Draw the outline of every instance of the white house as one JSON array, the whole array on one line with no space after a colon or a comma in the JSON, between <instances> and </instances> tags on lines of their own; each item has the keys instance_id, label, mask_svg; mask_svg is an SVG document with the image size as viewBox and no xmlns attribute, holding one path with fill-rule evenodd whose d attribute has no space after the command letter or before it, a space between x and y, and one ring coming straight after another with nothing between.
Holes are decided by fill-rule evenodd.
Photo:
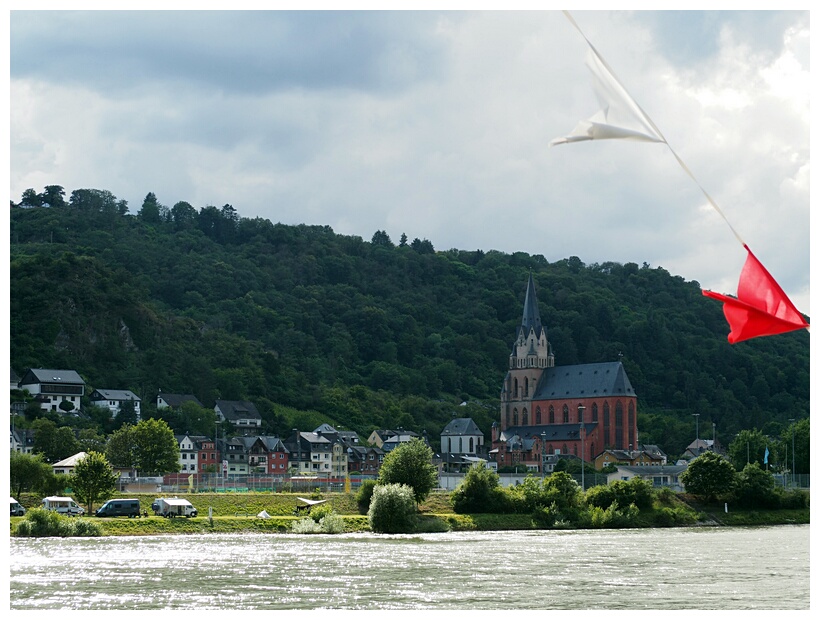
<instances>
[{"instance_id":1,"label":"white house","mask_svg":"<svg viewBox=\"0 0 820 620\"><path fill-rule=\"evenodd\" d=\"M99 407L107 408L111 411L112 416L116 416L120 411L124 402L129 401L133 403L137 420L141 419L140 407L141 399L129 390L94 389L89 398L92 404Z\"/></svg>"},{"instance_id":2,"label":"white house","mask_svg":"<svg viewBox=\"0 0 820 620\"><path fill-rule=\"evenodd\" d=\"M185 473L196 473L199 469L198 465L199 445L199 441L205 437L199 436L196 437L187 435L174 435L179 445L180 457L179 455L180 472Z\"/></svg>"},{"instance_id":3,"label":"white house","mask_svg":"<svg viewBox=\"0 0 820 620\"><path fill-rule=\"evenodd\" d=\"M35 396L42 409L49 411L58 411L61 402L66 401L72 404L75 411L80 409L82 396L84 395L85 383L76 371L71 370L39 369L30 369L24 375L19 384L19 388L27 390L30 394Z\"/></svg>"},{"instance_id":4,"label":"white house","mask_svg":"<svg viewBox=\"0 0 820 620\"><path fill-rule=\"evenodd\" d=\"M69 475L72 474L78 462L86 458L87 454L86 452L79 452L79 453L52 464L53 474L65 474Z\"/></svg>"},{"instance_id":5,"label":"white house","mask_svg":"<svg viewBox=\"0 0 820 620\"><path fill-rule=\"evenodd\" d=\"M157 396L157 400L156 405L157 409L171 408L175 409L179 407L184 403L190 401L201 407L204 405L193 395L189 394L180 394L164 393L160 392Z\"/></svg>"},{"instance_id":6,"label":"white house","mask_svg":"<svg viewBox=\"0 0 820 620\"><path fill-rule=\"evenodd\" d=\"M228 420L237 428L259 428L263 425L261 416L253 403L246 401L237 401L217 400L214 409L217 416L220 421Z\"/></svg>"},{"instance_id":7,"label":"white house","mask_svg":"<svg viewBox=\"0 0 820 620\"><path fill-rule=\"evenodd\" d=\"M611 483L618 480L624 481L628 481L636 477L644 479L651 483L655 487L670 487L674 490L683 491L683 486L680 480L680 475L687 469L688 465L629 466L618 465L616 471L607 475L607 482Z\"/></svg>"}]
</instances>

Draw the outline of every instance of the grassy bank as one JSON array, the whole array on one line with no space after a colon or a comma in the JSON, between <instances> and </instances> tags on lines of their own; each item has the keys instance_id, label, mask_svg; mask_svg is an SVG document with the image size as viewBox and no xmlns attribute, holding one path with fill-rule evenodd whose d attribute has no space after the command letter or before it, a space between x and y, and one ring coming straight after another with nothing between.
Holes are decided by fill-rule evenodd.
<instances>
[{"instance_id":1,"label":"grassy bank","mask_svg":"<svg viewBox=\"0 0 820 620\"><path fill-rule=\"evenodd\" d=\"M178 495L189 500L198 509L199 517L192 519L168 519L152 516L137 519L119 518L89 518L102 527L103 535L110 536L252 532L279 533L289 532L294 521L303 517L294 515L296 505L302 505L297 494L278 493L193 493ZM670 527L682 525L710 525L741 526L809 523L810 510L731 510L724 512L724 505L702 505L675 498L673 505L641 513L634 526L639 527ZM463 515L453 513L448 493L433 493L421 506L420 532L533 530L538 529L528 514L479 514ZM346 532L369 531L367 517L358 513L354 494L326 493L321 495L344 520ZM129 495L139 500L143 510L152 515L150 506L156 495ZM24 505L30 507L39 505L39 497L24 497ZM11 521L11 532L23 518L14 517ZM264 510L272 517L264 519L255 516ZM677 515L673 521L667 518L671 510Z\"/></svg>"}]
</instances>

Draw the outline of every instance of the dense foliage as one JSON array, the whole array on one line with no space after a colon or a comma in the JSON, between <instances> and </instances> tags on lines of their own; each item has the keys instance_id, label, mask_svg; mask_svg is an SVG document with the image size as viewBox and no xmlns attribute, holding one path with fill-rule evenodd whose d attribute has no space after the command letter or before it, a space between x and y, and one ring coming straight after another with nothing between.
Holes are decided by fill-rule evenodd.
<instances>
[{"instance_id":1,"label":"dense foliage","mask_svg":"<svg viewBox=\"0 0 820 620\"><path fill-rule=\"evenodd\" d=\"M729 461L715 452L705 452L690 462L686 470L681 474L680 479L684 486L686 491L707 501L713 501L719 497L728 495L735 490L737 482L737 472Z\"/></svg>"},{"instance_id":2,"label":"dense foliage","mask_svg":"<svg viewBox=\"0 0 820 620\"><path fill-rule=\"evenodd\" d=\"M702 296L700 287L655 266L611 263L585 265L577 256L549 261L542 255L454 249L436 251L428 240L394 243L384 231L376 231L371 240L335 234L328 226L282 225L261 218L241 218L231 205L196 208L184 201L167 208L151 192L132 216L126 203L105 190L77 189L67 199L63 187L49 184L42 193L29 189L10 214L10 366L19 374L31 367L76 369L92 388L131 389L143 399L144 416L160 416L149 405L159 391L194 394L209 409L216 399L247 399L257 404L268 432L282 434L328 421L367 435L373 428L403 428L427 432L433 443L453 415L470 416L486 434L497 417L498 398L530 271L535 279L541 314L560 365L622 360L639 397L639 426L642 442L657 444L676 456L694 439L693 413L700 413L701 430L714 423L724 446L739 430L756 427L768 435L778 435L790 420L809 416L809 335L804 331L729 345L721 305ZM184 419L165 420L178 432L207 429L210 421L193 411ZM99 417L72 419L107 434L128 421ZM315 421L293 420L291 411L315 411Z\"/></svg>"},{"instance_id":3,"label":"dense foliage","mask_svg":"<svg viewBox=\"0 0 820 620\"><path fill-rule=\"evenodd\" d=\"M372 531L382 533L411 533L415 531L418 519L418 511L413 489L407 485L391 483L392 484L380 484L375 487L368 512L368 521Z\"/></svg>"},{"instance_id":4,"label":"dense foliage","mask_svg":"<svg viewBox=\"0 0 820 620\"><path fill-rule=\"evenodd\" d=\"M96 504L112 497L116 491L117 487L118 474L114 472L105 455L97 452L90 452L84 458L77 462L73 472L70 476L69 482L75 496L80 503L85 505L88 514L92 515Z\"/></svg>"},{"instance_id":5,"label":"dense foliage","mask_svg":"<svg viewBox=\"0 0 820 620\"><path fill-rule=\"evenodd\" d=\"M411 488L416 502L421 503L438 484L438 473L436 468L432 463L433 457L432 450L421 440L413 437L409 442L403 443L391 450L385 457L379 470L378 485L396 484L405 485Z\"/></svg>"}]
</instances>

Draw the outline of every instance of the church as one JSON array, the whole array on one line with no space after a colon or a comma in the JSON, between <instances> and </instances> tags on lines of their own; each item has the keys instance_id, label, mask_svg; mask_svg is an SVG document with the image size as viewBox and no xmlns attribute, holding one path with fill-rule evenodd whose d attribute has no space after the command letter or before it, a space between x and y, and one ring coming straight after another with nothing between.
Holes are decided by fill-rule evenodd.
<instances>
[{"instance_id":1,"label":"church","mask_svg":"<svg viewBox=\"0 0 820 620\"><path fill-rule=\"evenodd\" d=\"M606 449L637 450L637 397L621 361L563 366L555 366L555 357L540 316L533 277L530 273L524 304L523 316L509 359L509 368L501 389L500 421L493 424L491 457L499 467L523 464L533 471L542 472L542 462L555 460L553 455L572 455L590 462Z\"/></svg>"}]
</instances>

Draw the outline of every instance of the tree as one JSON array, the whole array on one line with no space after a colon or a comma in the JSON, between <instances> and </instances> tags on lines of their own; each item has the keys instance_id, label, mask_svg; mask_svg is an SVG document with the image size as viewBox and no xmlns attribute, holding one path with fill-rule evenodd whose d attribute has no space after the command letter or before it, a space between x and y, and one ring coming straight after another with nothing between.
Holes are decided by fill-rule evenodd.
<instances>
[{"instance_id":1,"label":"tree","mask_svg":"<svg viewBox=\"0 0 820 620\"><path fill-rule=\"evenodd\" d=\"M699 497L708 502L714 501L718 497L732 492L736 486L737 472L729 461L714 452L706 452L691 461L688 467L681 475L681 480L687 492Z\"/></svg>"},{"instance_id":2,"label":"tree","mask_svg":"<svg viewBox=\"0 0 820 620\"><path fill-rule=\"evenodd\" d=\"M59 403L58 407L62 412L68 413L74 410L75 406L73 403L67 400L63 400Z\"/></svg>"},{"instance_id":3,"label":"tree","mask_svg":"<svg viewBox=\"0 0 820 620\"><path fill-rule=\"evenodd\" d=\"M94 504L99 501L103 501L109 498L114 494L118 477L103 454L96 452L89 452L84 459L78 461L70 478L70 484L75 495L80 502L86 505L87 514L92 514Z\"/></svg>"},{"instance_id":4,"label":"tree","mask_svg":"<svg viewBox=\"0 0 820 620\"><path fill-rule=\"evenodd\" d=\"M377 230L373 235L371 240L371 244L385 247L390 248L394 247L394 246L389 236L386 232L381 230Z\"/></svg>"},{"instance_id":5,"label":"tree","mask_svg":"<svg viewBox=\"0 0 820 620\"><path fill-rule=\"evenodd\" d=\"M432 451L424 442L417 438L413 438L409 442L401 444L389 452L385 457L379 472L378 484L404 484L412 488L416 502L421 503L438 484L438 477L436 468L432 463Z\"/></svg>"},{"instance_id":6,"label":"tree","mask_svg":"<svg viewBox=\"0 0 820 620\"><path fill-rule=\"evenodd\" d=\"M113 466L123 468L131 468L136 466L135 443L133 432L134 426L127 424L111 434L106 444L105 452L107 459L111 462Z\"/></svg>"},{"instance_id":7,"label":"tree","mask_svg":"<svg viewBox=\"0 0 820 620\"><path fill-rule=\"evenodd\" d=\"M142 420L132 428L134 466L144 475L162 475L166 473L179 471L179 446L170 427L164 421L155 419Z\"/></svg>"},{"instance_id":8,"label":"tree","mask_svg":"<svg viewBox=\"0 0 820 620\"><path fill-rule=\"evenodd\" d=\"M117 414L115 415L114 419L115 427L121 427L125 424L137 424L137 418L136 409L133 400L127 400L122 403Z\"/></svg>"},{"instance_id":9,"label":"tree","mask_svg":"<svg viewBox=\"0 0 820 620\"><path fill-rule=\"evenodd\" d=\"M482 461L471 466L460 484L451 495L451 500L455 513L503 513L507 511L507 497L499 482L499 476Z\"/></svg>"},{"instance_id":10,"label":"tree","mask_svg":"<svg viewBox=\"0 0 820 620\"><path fill-rule=\"evenodd\" d=\"M741 471L748 463L756 463L763 465L765 450L770 441L759 429L754 428L750 430L746 429L740 431L728 446L728 458L737 471Z\"/></svg>"},{"instance_id":11,"label":"tree","mask_svg":"<svg viewBox=\"0 0 820 620\"><path fill-rule=\"evenodd\" d=\"M762 468L757 462L746 465L738 476L736 495L739 505L748 508L776 508L778 504L778 497L775 491L775 480L771 472Z\"/></svg>"},{"instance_id":12,"label":"tree","mask_svg":"<svg viewBox=\"0 0 820 620\"><path fill-rule=\"evenodd\" d=\"M373 494L368 512L368 520L371 528L374 532L389 533L409 533L414 531L417 519L417 508L414 490L405 484L379 484L374 487Z\"/></svg>"},{"instance_id":13,"label":"tree","mask_svg":"<svg viewBox=\"0 0 820 620\"><path fill-rule=\"evenodd\" d=\"M32 423L32 427L35 431L33 452L42 454L46 462L54 463L73 455L80 451L79 443L69 427L58 427L52 420L41 418Z\"/></svg>"},{"instance_id":14,"label":"tree","mask_svg":"<svg viewBox=\"0 0 820 620\"><path fill-rule=\"evenodd\" d=\"M31 491L42 487L44 482L53 472L51 466L43 460L43 454L27 454L13 451L10 455L10 488L13 494L19 498L22 493Z\"/></svg>"},{"instance_id":15,"label":"tree","mask_svg":"<svg viewBox=\"0 0 820 620\"><path fill-rule=\"evenodd\" d=\"M158 202L156 196L153 192L149 192L146 196L140 210L137 215L142 220L148 223L161 223L161 206Z\"/></svg>"}]
</instances>

